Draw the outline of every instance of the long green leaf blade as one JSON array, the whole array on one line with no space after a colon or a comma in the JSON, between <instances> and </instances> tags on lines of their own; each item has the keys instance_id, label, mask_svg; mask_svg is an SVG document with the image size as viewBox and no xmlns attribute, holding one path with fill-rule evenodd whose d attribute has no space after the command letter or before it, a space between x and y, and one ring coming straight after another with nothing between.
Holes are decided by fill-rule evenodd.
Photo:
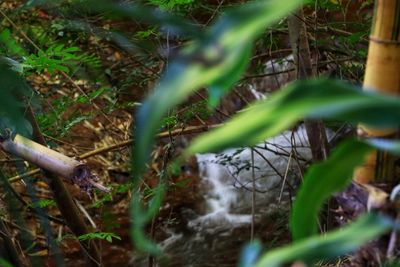
<instances>
[{"instance_id":1,"label":"long green leaf blade","mask_svg":"<svg viewBox=\"0 0 400 267\"><path fill-rule=\"evenodd\" d=\"M292 126L299 120L305 117L335 119L353 122L361 122L378 127L391 127L399 125L400 115L400 102L397 98L364 91L342 82L324 79L319 79L292 83L266 100L260 101L252 105L246 110L240 113L229 121L223 126L207 133L194 140L185 153L185 157L197 153L214 152L233 147L254 145L263 140L276 135Z\"/></svg>"},{"instance_id":2,"label":"long green leaf blade","mask_svg":"<svg viewBox=\"0 0 400 267\"><path fill-rule=\"evenodd\" d=\"M314 165L309 169L297 194L292 213L290 223L293 239L298 240L311 236L317 232L317 218L320 210L323 204L332 194L341 190L350 182L354 168L362 163L365 156L368 152L372 150L372 147L362 142L355 140L350 140L343 143L335 149L330 157L326 161Z\"/></svg>"},{"instance_id":3,"label":"long green leaf blade","mask_svg":"<svg viewBox=\"0 0 400 267\"><path fill-rule=\"evenodd\" d=\"M330 259L354 251L365 243L374 239L375 238L391 229L394 225L391 220L385 217L374 214L367 214L362 217L350 225L327 234L323 236L321 235L302 240L286 247L274 250L264 255L255 265L255 267L277 267L298 260L307 263L311 263L321 259Z\"/></svg>"}]
</instances>

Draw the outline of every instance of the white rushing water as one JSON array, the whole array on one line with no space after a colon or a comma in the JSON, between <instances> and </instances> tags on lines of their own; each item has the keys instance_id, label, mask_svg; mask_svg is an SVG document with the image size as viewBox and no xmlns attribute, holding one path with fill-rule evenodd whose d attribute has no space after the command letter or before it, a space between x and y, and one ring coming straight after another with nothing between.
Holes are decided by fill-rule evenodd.
<instances>
[{"instance_id":1,"label":"white rushing water","mask_svg":"<svg viewBox=\"0 0 400 267\"><path fill-rule=\"evenodd\" d=\"M253 188L251 149L247 148L241 149L231 149L219 154L208 154L196 155L199 166L199 174L205 189L203 195L207 206L205 214L189 222L189 227L197 230L218 231L221 227L232 228L245 224L251 223L252 193L255 189L255 205L257 214L265 214L271 205L276 205L279 199L287 200L286 187L283 183L285 175L289 184L295 182L295 173L299 173L299 164L311 159L311 153L304 127L300 127L296 132L287 131L257 146L254 152L254 180L255 188Z\"/></svg>"}]
</instances>

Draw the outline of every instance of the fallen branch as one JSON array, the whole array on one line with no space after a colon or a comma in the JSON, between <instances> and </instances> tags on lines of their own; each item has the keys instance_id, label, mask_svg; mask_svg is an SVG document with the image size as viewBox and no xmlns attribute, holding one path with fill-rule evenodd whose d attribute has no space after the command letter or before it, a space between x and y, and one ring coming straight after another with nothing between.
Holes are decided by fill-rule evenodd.
<instances>
[{"instance_id":1,"label":"fallen branch","mask_svg":"<svg viewBox=\"0 0 400 267\"><path fill-rule=\"evenodd\" d=\"M170 136L176 136L184 134L190 134L202 132L220 125L212 125L208 126L202 125L200 126L191 126L180 129L169 131L162 132L157 135L158 138L164 138ZM130 145L133 143L133 138L125 141L105 147L100 148L95 150L84 153L76 157L79 161L90 157L110 151L116 149ZM24 178L40 173L40 169L35 169L13 177L12 176L9 180L10 183L16 182ZM60 175L64 177L64 175L60 173ZM65 156L61 154L62 156L67 157ZM83 164L78 161L80 164ZM55 152L59 154L61 153Z\"/></svg>"},{"instance_id":2,"label":"fallen branch","mask_svg":"<svg viewBox=\"0 0 400 267\"><path fill-rule=\"evenodd\" d=\"M1 139L0 142L0 146L7 152L21 158L57 175L59 175L76 184L83 190L90 193L94 187L102 191L109 192L109 189L100 184L97 183L98 177L92 173L87 165L75 159L71 158L22 136L18 134L13 139L10 135Z\"/></svg>"}]
</instances>

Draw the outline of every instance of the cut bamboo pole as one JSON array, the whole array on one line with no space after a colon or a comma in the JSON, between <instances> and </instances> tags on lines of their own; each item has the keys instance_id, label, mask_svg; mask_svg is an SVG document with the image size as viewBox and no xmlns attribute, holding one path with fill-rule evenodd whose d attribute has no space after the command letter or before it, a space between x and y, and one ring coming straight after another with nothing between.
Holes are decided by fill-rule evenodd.
<instances>
[{"instance_id":1,"label":"cut bamboo pole","mask_svg":"<svg viewBox=\"0 0 400 267\"><path fill-rule=\"evenodd\" d=\"M370 38L368 56L364 81L364 90L372 90L396 96L400 95L400 0L377 0L375 3L374 18ZM354 176L354 180L364 184L373 181L388 182L399 182L394 180L394 158L385 152L375 151L367 156L364 164L355 170ZM372 137L391 138L396 137L398 130L397 128L379 129L373 128L366 125L359 125L358 136L366 138Z\"/></svg>"},{"instance_id":2,"label":"cut bamboo pole","mask_svg":"<svg viewBox=\"0 0 400 267\"><path fill-rule=\"evenodd\" d=\"M109 192L109 189L98 183L98 177L92 173L87 165L79 161L64 155L47 147L37 143L18 134L13 138L9 137L4 139L0 142L0 146L7 152L12 154L55 174L61 176L79 186L83 190L90 193L94 187L102 191Z\"/></svg>"}]
</instances>

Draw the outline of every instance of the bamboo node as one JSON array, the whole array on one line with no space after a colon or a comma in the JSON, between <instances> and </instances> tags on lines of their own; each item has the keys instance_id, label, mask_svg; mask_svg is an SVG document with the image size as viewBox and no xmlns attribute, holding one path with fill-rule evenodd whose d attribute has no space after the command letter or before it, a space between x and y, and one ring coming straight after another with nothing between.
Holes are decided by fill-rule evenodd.
<instances>
[{"instance_id":1,"label":"bamboo node","mask_svg":"<svg viewBox=\"0 0 400 267\"><path fill-rule=\"evenodd\" d=\"M369 36L370 43L371 42L372 42L380 44L391 45L400 46L400 40L381 39L377 38L373 36Z\"/></svg>"}]
</instances>

